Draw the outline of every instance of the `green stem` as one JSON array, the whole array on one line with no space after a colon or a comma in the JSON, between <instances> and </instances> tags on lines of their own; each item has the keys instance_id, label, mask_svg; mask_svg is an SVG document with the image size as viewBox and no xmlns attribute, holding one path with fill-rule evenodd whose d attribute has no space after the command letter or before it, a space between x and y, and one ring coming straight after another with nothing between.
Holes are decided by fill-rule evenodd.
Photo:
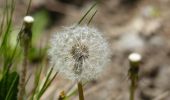
<instances>
[{"instance_id":1,"label":"green stem","mask_svg":"<svg viewBox=\"0 0 170 100\"><path fill-rule=\"evenodd\" d=\"M130 91L130 95L129 100L134 100L136 87L135 82L133 79L131 82Z\"/></svg>"},{"instance_id":2,"label":"green stem","mask_svg":"<svg viewBox=\"0 0 170 100\"><path fill-rule=\"evenodd\" d=\"M25 47L24 50L24 57L23 64L21 72L20 80L19 87L18 100L23 100L23 98L25 94L25 84L26 80L27 68L27 61L28 51L28 47Z\"/></svg>"},{"instance_id":3,"label":"green stem","mask_svg":"<svg viewBox=\"0 0 170 100\"><path fill-rule=\"evenodd\" d=\"M80 82L78 82L78 88L79 96L79 100L84 100L83 87L82 83Z\"/></svg>"}]
</instances>

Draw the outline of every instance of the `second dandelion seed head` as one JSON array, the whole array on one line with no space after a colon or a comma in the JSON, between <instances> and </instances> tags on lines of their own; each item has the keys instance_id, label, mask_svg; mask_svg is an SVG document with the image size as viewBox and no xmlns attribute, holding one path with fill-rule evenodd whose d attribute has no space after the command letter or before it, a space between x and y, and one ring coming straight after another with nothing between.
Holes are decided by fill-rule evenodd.
<instances>
[{"instance_id":1,"label":"second dandelion seed head","mask_svg":"<svg viewBox=\"0 0 170 100\"><path fill-rule=\"evenodd\" d=\"M51 40L51 44L50 45L51 47L49 51L49 55L51 59L51 64L55 66L53 67L60 72L68 78L72 80L83 81L87 81L96 78L103 69L107 64L109 60L110 52L108 45L108 44L104 38L103 39L102 33L95 29L96 28L91 28L87 26L71 26L73 27L65 28L62 32L58 32Z\"/></svg>"}]
</instances>

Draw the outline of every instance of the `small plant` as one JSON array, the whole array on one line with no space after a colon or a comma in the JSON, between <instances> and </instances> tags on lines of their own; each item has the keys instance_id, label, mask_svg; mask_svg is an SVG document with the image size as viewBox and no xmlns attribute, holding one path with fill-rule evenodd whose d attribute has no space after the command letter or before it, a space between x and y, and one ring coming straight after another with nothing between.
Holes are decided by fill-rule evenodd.
<instances>
[{"instance_id":1,"label":"small plant","mask_svg":"<svg viewBox=\"0 0 170 100\"><path fill-rule=\"evenodd\" d=\"M31 16L25 16L24 19L24 27L19 34L19 38L21 49L22 47L24 57L23 61L23 65L21 71L19 86L18 99L18 100L22 100L25 98L23 98L25 94L24 92L25 92L26 76L27 72L28 60L28 53L30 49L32 36L32 25L34 21L34 18Z\"/></svg>"},{"instance_id":2,"label":"small plant","mask_svg":"<svg viewBox=\"0 0 170 100\"><path fill-rule=\"evenodd\" d=\"M137 87L138 81L138 76L140 63L142 58L140 54L136 53L131 53L133 54L130 54L128 58L130 63L129 74L129 79L131 80L130 93L129 100L134 100L135 92Z\"/></svg>"}]
</instances>

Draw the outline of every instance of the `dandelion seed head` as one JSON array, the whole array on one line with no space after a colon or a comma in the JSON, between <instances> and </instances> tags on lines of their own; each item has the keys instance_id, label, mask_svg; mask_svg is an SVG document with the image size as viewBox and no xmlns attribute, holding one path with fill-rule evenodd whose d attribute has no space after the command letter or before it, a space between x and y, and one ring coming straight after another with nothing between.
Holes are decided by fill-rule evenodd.
<instances>
[{"instance_id":1,"label":"dandelion seed head","mask_svg":"<svg viewBox=\"0 0 170 100\"><path fill-rule=\"evenodd\" d=\"M108 44L102 35L103 34L94 28L91 28L87 26L70 26L72 27L65 28L63 31L59 32L53 36L50 43L49 56L51 60L51 64L54 65L54 68L68 78L72 80L83 81L87 81L93 79L95 79L103 69L105 67L106 67L109 61L110 51L108 45Z\"/></svg>"}]
</instances>

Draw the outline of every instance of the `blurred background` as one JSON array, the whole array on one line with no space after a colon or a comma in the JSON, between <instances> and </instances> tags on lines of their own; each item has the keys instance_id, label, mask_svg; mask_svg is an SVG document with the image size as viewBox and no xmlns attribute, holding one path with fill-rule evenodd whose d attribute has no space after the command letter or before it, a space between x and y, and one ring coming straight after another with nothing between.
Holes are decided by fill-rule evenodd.
<instances>
[{"instance_id":1,"label":"blurred background","mask_svg":"<svg viewBox=\"0 0 170 100\"><path fill-rule=\"evenodd\" d=\"M140 68L139 79L138 87L136 95L136 100L170 100L170 60L170 34L169 36L170 28L170 0L32 0L32 4L30 10L30 14L35 17L35 22L33 26L33 33L32 48L30 52L29 59L29 76L33 73L35 69L43 63L46 68L50 67L48 64L48 59L47 55L48 45L49 38L58 31L62 30L63 26L69 26L78 22L81 18L94 3L98 1L97 5L82 23L87 23L92 14L97 10L97 12L92 21L90 25L95 27L102 31L107 39L109 43L110 47L112 51L111 62L108 67L104 70L102 75L97 79L90 82L85 86L85 100L128 100L130 80L128 78L128 74L129 64L127 59L129 54L133 52L137 52L141 54L143 58L142 63ZM16 44L17 35L22 24L23 18L28 5L29 0L17 0L13 18L13 31L11 34L10 43L12 49ZM41 99L44 100L56 100L56 99L61 91L67 91L75 83L65 79L59 75L45 93ZM0 0L0 19L2 19L1 15L4 14L2 10L5 4L4 0ZM33 76L31 76L27 86L27 91L31 90ZM75 95L70 98L70 100L76 100L79 98ZM20 64L21 60L17 60L16 64ZM20 59L20 54L19 50L17 54Z\"/></svg>"}]
</instances>

